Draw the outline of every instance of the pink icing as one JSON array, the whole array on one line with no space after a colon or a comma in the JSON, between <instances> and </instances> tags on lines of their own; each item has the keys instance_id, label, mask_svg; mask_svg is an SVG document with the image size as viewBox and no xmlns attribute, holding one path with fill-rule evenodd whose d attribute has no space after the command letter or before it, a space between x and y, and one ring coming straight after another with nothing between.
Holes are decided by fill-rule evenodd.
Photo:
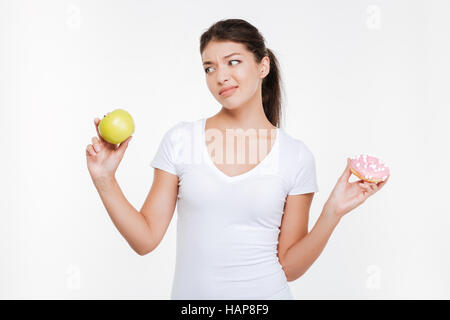
<instances>
[{"instance_id":1,"label":"pink icing","mask_svg":"<svg viewBox=\"0 0 450 320\"><path fill-rule=\"evenodd\" d=\"M362 175L366 179L380 179L384 181L390 174L390 171L383 161L375 157L364 154L359 155L359 156L351 158L351 167L356 171Z\"/></svg>"}]
</instances>

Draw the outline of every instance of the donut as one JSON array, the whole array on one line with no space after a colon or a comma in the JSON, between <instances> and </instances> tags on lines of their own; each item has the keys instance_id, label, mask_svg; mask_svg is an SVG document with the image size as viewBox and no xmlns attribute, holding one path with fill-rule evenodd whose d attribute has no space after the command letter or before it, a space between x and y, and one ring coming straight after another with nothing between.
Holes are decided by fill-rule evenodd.
<instances>
[{"instance_id":1,"label":"donut","mask_svg":"<svg viewBox=\"0 0 450 320\"><path fill-rule=\"evenodd\" d=\"M390 171L383 161L373 156L365 154L358 155L360 156L350 158L351 162L351 172L360 179L369 182L373 183L377 183L383 181L390 175Z\"/></svg>"}]
</instances>

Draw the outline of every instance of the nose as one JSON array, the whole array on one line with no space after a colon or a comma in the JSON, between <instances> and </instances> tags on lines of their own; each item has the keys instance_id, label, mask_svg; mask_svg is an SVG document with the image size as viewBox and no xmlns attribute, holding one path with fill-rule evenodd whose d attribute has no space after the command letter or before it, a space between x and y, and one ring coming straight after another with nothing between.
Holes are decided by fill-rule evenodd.
<instances>
[{"instance_id":1,"label":"nose","mask_svg":"<svg viewBox=\"0 0 450 320\"><path fill-rule=\"evenodd\" d=\"M229 72L228 68L227 68L223 66L221 67L219 67L217 71L217 81L221 84L222 84L229 80L230 75Z\"/></svg>"}]
</instances>

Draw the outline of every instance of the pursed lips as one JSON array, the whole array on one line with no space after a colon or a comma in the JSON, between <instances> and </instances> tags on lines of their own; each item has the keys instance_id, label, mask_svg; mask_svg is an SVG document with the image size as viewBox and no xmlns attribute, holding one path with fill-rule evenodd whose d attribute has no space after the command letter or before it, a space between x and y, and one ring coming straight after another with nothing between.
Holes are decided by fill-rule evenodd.
<instances>
[{"instance_id":1,"label":"pursed lips","mask_svg":"<svg viewBox=\"0 0 450 320\"><path fill-rule=\"evenodd\" d=\"M230 91L237 88L239 86L233 86L233 87L226 89L226 90L219 93L221 95Z\"/></svg>"}]
</instances>

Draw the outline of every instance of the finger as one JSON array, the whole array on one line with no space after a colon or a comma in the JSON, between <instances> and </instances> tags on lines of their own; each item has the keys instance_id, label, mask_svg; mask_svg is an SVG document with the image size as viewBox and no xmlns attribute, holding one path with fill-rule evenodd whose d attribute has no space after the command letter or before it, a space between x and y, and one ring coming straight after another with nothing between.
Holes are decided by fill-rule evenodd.
<instances>
[{"instance_id":1,"label":"finger","mask_svg":"<svg viewBox=\"0 0 450 320\"><path fill-rule=\"evenodd\" d=\"M373 193L375 193L378 189L378 187L376 183L370 183L369 186Z\"/></svg>"},{"instance_id":2,"label":"finger","mask_svg":"<svg viewBox=\"0 0 450 320\"><path fill-rule=\"evenodd\" d=\"M95 156L96 154L96 153L92 145L90 144L89 144L86 149L87 153L91 156Z\"/></svg>"},{"instance_id":3,"label":"finger","mask_svg":"<svg viewBox=\"0 0 450 320\"><path fill-rule=\"evenodd\" d=\"M366 181L362 182L364 183L360 183L361 188L363 188L369 195L375 192L372 187L371 184Z\"/></svg>"},{"instance_id":4,"label":"finger","mask_svg":"<svg viewBox=\"0 0 450 320\"><path fill-rule=\"evenodd\" d=\"M129 143L132 138L132 136L131 136L126 139L126 140L121 143L117 149L120 153L124 153L127 148Z\"/></svg>"},{"instance_id":5,"label":"finger","mask_svg":"<svg viewBox=\"0 0 450 320\"><path fill-rule=\"evenodd\" d=\"M98 126L101 120L99 118L95 118L94 120L94 124L96 129L97 134L101 142L103 142L108 143L106 142L108 141L104 140L99 131Z\"/></svg>"},{"instance_id":6,"label":"finger","mask_svg":"<svg viewBox=\"0 0 450 320\"><path fill-rule=\"evenodd\" d=\"M347 162L346 167L344 170L343 174L341 175L340 179L344 181L348 181L352 173L350 168L351 166L351 162L350 158L347 158Z\"/></svg>"},{"instance_id":7,"label":"finger","mask_svg":"<svg viewBox=\"0 0 450 320\"><path fill-rule=\"evenodd\" d=\"M92 137L92 143L95 151L98 152L101 150L101 145L100 140L96 137Z\"/></svg>"},{"instance_id":8,"label":"finger","mask_svg":"<svg viewBox=\"0 0 450 320\"><path fill-rule=\"evenodd\" d=\"M377 187L375 183L372 183L365 181L363 185L363 187L368 193L370 195L374 194L377 190Z\"/></svg>"},{"instance_id":9,"label":"finger","mask_svg":"<svg viewBox=\"0 0 450 320\"><path fill-rule=\"evenodd\" d=\"M370 190L370 189L366 182L362 182L362 183L357 184L362 188L368 191Z\"/></svg>"},{"instance_id":10,"label":"finger","mask_svg":"<svg viewBox=\"0 0 450 320\"><path fill-rule=\"evenodd\" d=\"M379 183L378 184L379 189L380 188L384 186L387 182L389 179L390 175L388 176L387 177L387 178L383 181Z\"/></svg>"},{"instance_id":11,"label":"finger","mask_svg":"<svg viewBox=\"0 0 450 320\"><path fill-rule=\"evenodd\" d=\"M362 183L361 185L360 183L361 189L363 189L361 194L362 194L363 199L367 198L371 196L373 192L367 184Z\"/></svg>"}]
</instances>

